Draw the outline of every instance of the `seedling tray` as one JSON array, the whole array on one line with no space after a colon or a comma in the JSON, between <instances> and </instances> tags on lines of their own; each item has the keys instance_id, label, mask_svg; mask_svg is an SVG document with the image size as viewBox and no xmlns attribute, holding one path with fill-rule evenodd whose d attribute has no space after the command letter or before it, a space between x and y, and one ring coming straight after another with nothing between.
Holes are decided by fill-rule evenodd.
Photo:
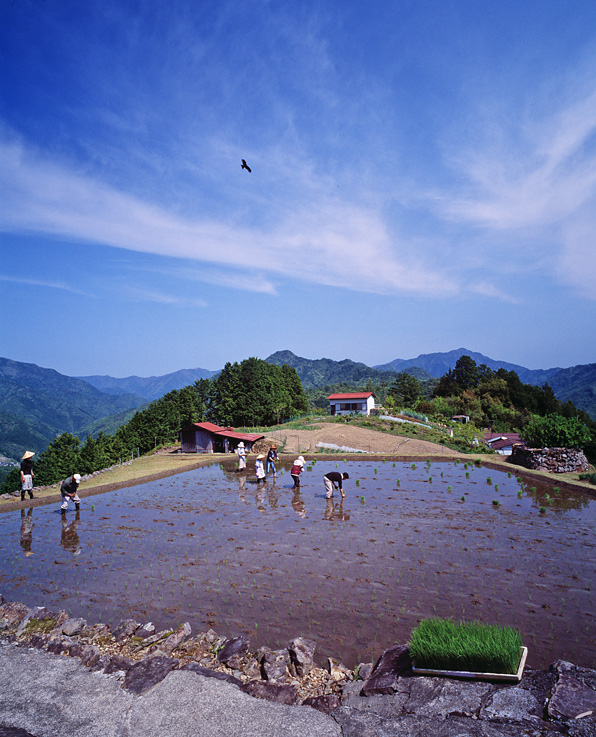
<instances>
[{"instance_id":1,"label":"seedling tray","mask_svg":"<svg viewBox=\"0 0 596 737\"><path fill-rule=\"evenodd\" d=\"M479 680L492 680L506 682L517 682L521 681L526 662L528 651L528 647L522 647L520 661L517 672L512 674L464 671L438 670L412 667L412 671L418 675L423 675L445 677L474 679Z\"/></svg>"}]
</instances>

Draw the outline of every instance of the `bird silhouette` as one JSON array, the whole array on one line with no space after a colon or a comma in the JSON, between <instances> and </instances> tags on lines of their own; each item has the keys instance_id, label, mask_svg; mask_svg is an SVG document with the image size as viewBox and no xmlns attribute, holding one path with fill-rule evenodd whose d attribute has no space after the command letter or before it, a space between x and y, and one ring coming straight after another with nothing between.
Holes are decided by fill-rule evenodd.
<instances>
[{"instance_id":1,"label":"bird silhouette","mask_svg":"<svg viewBox=\"0 0 596 737\"><path fill-rule=\"evenodd\" d=\"M251 172L251 168L249 167L244 159L242 159L242 162L241 169L246 169L250 174Z\"/></svg>"}]
</instances>

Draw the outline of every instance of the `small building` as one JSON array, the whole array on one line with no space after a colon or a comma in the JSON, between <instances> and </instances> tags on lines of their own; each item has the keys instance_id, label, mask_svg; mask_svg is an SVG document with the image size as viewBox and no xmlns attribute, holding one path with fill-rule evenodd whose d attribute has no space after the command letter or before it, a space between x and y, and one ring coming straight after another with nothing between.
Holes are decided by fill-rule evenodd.
<instances>
[{"instance_id":1,"label":"small building","mask_svg":"<svg viewBox=\"0 0 596 737\"><path fill-rule=\"evenodd\" d=\"M370 415L371 411L375 406L374 394L371 392L357 392L353 393L337 393L328 396L330 415L342 415L354 413Z\"/></svg>"},{"instance_id":2,"label":"small building","mask_svg":"<svg viewBox=\"0 0 596 737\"><path fill-rule=\"evenodd\" d=\"M502 455L512 455L513 446L517 445L523 447L525 444L518 433L500 433L488 432L484 434L484 441L486 445L496 452Z\"/></svg>"},{"instance_id":3,"label":"small building","mask_svg":"<svg viewBox=\"0 0 596 737\"><path fill-rule=\"evenodd\" d=\"M231 427L223 428L210 422L200 422L189 425L180 431L181 451L185 453L225 453L235 451L240 441L244 443L245 448L249 451L257 440L264 438L263 434L237 432Z\"/></svg>"},{"instance_id":4,"label":"small building","mask_svg":"<svg viewBox=\"0 0 596 737\"><path fill-rule=\"evenodd\" d=\"M450 418L452 422L458 422L463 424L467 424L470 420L469 416L465 415L455 415Z\"/></svg>"}]
</instances>

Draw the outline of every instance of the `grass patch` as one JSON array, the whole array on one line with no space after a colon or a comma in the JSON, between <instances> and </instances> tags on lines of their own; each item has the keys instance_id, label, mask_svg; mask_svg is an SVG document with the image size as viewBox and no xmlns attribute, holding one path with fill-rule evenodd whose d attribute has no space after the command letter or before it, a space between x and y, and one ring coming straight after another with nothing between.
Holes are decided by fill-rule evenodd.
<instances>
[{"instance_id":1,"label":"grass patch","mask_svg":"<svg viewBox=\"0 0 596 737\"><path fill-rule=\"evenodd\" d=\"M581 473L583 474L579 474L579 480L583 480L596 485L596 473Z\"/></svg>"},{"instance_id":2,"label":"grass patch","mask_svg":"<svg viewBox=\"0 0 596 737\"><path fill-rule=\"evenodd\" d=\"M488 672L492 673L515 674L519 665L522 641L520 632L512 628L488 625L479 622L457 623L445 619L431 618L422 621L412 634L410 652L417 668L458 671Z\"/></svg>"}]
</instances>

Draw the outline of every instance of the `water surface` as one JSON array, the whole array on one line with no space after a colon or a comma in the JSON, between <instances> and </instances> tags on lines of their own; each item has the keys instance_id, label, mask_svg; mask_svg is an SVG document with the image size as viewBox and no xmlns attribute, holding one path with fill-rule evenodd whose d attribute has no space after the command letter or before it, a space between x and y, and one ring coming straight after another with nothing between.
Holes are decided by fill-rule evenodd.
<instances>
[{"instance_id":1,"label":"water surface","mask_svg":"<svg viewBox=\"0 0 596 737\"><path fill-rule=\"evenodd\" d=\"M594 588L596 577L596 501L582 492L558 491L545 485L527 486L512 475L459 462L408 463L367 459L319 461L303 473L303 487L294 493L288 465L259 487L254 476L237 474L231 461L83 500L79 516L71 510L63 521L56 506L0 515L0 591L6 598L68 610L71 614L114 625L128 616L166 629L188 620L196 632L211 626L221 634L250 633L252 645L282 646L297 634L315 639L319 655L337 656L350 666L378 657L383 648L406 640L420 619L434 615L516 626L521 630L532 666L545 667L560 657L591 668L596 664L596 626ZM346 500L325 500L321 477L330 470L349 471Z\"/></svg>"}]
</instances>

